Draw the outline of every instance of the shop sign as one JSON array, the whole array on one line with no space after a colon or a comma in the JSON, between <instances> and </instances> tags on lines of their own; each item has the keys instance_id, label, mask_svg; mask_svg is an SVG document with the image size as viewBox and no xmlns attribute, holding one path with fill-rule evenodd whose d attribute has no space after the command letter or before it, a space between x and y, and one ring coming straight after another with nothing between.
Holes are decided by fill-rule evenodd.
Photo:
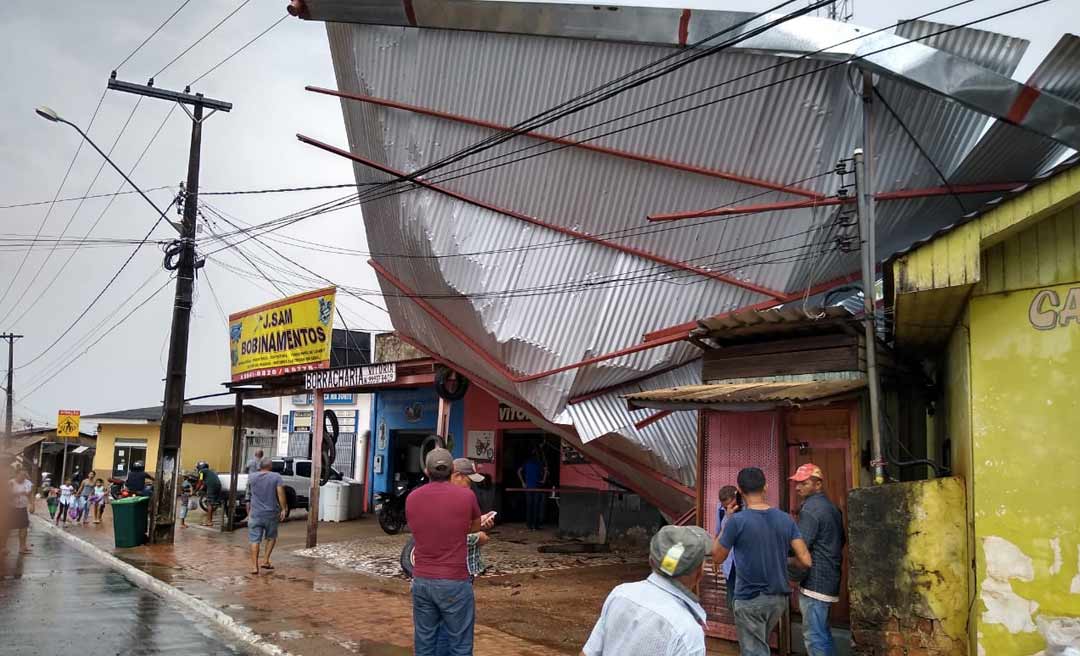
<instances>
[{"instance_id":1,"label":"shop sign","mask_svg":"<svg viewBox=\"0 0 1080 656\"><path fill-rule=\"evenodd\" d=\"M495 431L467 431L468 452L467 457L474 460L481 461L492 461L495 456L494 450L495 436Z\"/></svg>"},{"instance_id":2,"label":"shop sign","mask_svg":"<svg viewBox=\"0 0 1080 656\"><path fill-rule=\"evenodd\" d=\"M498 419L500 423L524 422L529 422L530 420L528 416L523 412L503 403L499 403L498 414Z\"/></svg>"},{"instance_id":3,"label":"shop sign","mask_svg":"<svg viewBox=\"0 0 1080 656\"><path fill-rule=\"evenodd\" d=\"M1057 291L1053 289L1046 289L1038 291L1035 295L1029 307L1028 320L1035 329L1044 331L1067 327L1070 322L1080 326L1080 287L1069 288L1063 303Z\"/></svg>"},{"instance_id":4,"label":"shop sign","mask_svg":"<svg viewBox=\"0 0 1080 656\"><path fill-rule=\"evenodd\" d=\"M307 373L304 378L304 388L311 390L332 389L389 384L396 381L396 366L393 362L355 367L347 367Z\"/></svg>"},{"instance_id":5,"label":"shop sign","mask_svg":"<svg viewBox=\"0 0 1080 656\"><path fill-rule=\"evenodd\" d=\"M293 432L311 432L313 411L295 411L293 415Z\"/></svg>"},{"instance_id":6,"label":"shop sign","mask_svg":"<svg viewBox=\"0 0 1080 656\"><path fill-rule=\"evenodd\" d=\"M231 378L234 382L269 376L275 376L328 368L330 363L331 341L336 289L331 287L290 297L230 315L229 323Z\"/></svg>"}]
</instances>

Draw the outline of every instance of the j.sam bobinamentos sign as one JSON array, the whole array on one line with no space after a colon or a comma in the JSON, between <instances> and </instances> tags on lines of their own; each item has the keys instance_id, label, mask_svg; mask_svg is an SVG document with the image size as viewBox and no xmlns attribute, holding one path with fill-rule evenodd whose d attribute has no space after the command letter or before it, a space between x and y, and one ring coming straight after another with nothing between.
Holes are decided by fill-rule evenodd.
<instances>
[{"instance_id":1,"label":"j.sam bobinamentos sign","mask_svg":"<svg viewBox=\"0 0 1080 656\"><path fill-rule=\"evenodd\" d=\"M229 320L231 379L235 382L261 377L287 374L329 368L336 287L330 287L290 297L230 315Z\"/></svg>"}]
</instances>

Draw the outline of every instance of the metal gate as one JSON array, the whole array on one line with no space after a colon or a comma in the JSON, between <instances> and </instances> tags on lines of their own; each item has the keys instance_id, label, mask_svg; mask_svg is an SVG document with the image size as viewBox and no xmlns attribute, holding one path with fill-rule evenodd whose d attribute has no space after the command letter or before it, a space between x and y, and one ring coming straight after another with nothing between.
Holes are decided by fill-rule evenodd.
<instances>
[{"instance_id":1,"label":"metal gate","mask_svg":"<svg viewBox=\"0 0 1080 656\"><path fill-rule=\"evenodd\" d=\"M340 432L336 447L336 456L333 467L347 477L355 478L356 436L356 432Z\"/></svg>"},{"instance_id":2,"label":"metal gate","mask_svg":"<svg viewBox=\"0 0 1080 656\"><path fill-rule=\"evenodd\" d=\"M289 436L287 455L291 457L308 458L310 454L310 449L312 433L308 432L292 432Z\"/></svg>"},{"instance_id":3,"label":"metal gate","mask_svg":"<svg viewBox=\"0 0 1080 656\"><path fill-rule=\"evenodd\" d=\"M347 477L355 477L356 444L357 436L356 432L341 432L338 437L335 460L333 467ZM310 457L310 446L312 442L312 432L294 432L289 435L287 455L291 457L304 458Z\"/></svg>"}]
</instances>

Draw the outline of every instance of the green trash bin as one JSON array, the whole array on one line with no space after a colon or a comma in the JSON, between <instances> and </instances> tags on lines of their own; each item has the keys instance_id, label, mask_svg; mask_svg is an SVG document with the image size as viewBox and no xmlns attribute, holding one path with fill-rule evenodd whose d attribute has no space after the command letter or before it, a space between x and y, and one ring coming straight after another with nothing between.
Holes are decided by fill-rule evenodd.
<instances>
[{"instance_id":1,"label":"green trash bin","mask_svg":"<svg viewBox=\"0 0 1080 656\"><path fill-rule=\"evenodd\" d=\"M120 548L126 548L137 547L147 542L147 536L149 497L135 496L112 501L111 503L113 520L115 547Z\"/></svg>"}]
</instances>

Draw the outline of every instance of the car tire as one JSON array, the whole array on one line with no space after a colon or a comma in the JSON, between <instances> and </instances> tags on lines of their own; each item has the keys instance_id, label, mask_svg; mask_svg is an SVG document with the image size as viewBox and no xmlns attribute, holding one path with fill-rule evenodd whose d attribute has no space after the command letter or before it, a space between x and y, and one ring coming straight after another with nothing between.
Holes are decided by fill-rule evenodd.
<instances>
[{"instance_id":1,"label":"car tire","mask_svg":"<svg viewBox=\"0 0 1080 656\"><path fill-rule=\"evenodd\" d=\"M400 555L399 562L403 573L409 578L413 578L413 574L415 561L415 543L414 538L410 536L404 546Z\"/></svg>"},{"instance_id":2,"label":"car tire","mask_svg":"<svg viewBox=\"0 0 1080 656\"><path fill-rule=\"evenodd\" d=\"M286 507L285 512L285 518L287 522L292 510L297 505L295 489L285 486Z\"/></svg>"}]
</instances>

